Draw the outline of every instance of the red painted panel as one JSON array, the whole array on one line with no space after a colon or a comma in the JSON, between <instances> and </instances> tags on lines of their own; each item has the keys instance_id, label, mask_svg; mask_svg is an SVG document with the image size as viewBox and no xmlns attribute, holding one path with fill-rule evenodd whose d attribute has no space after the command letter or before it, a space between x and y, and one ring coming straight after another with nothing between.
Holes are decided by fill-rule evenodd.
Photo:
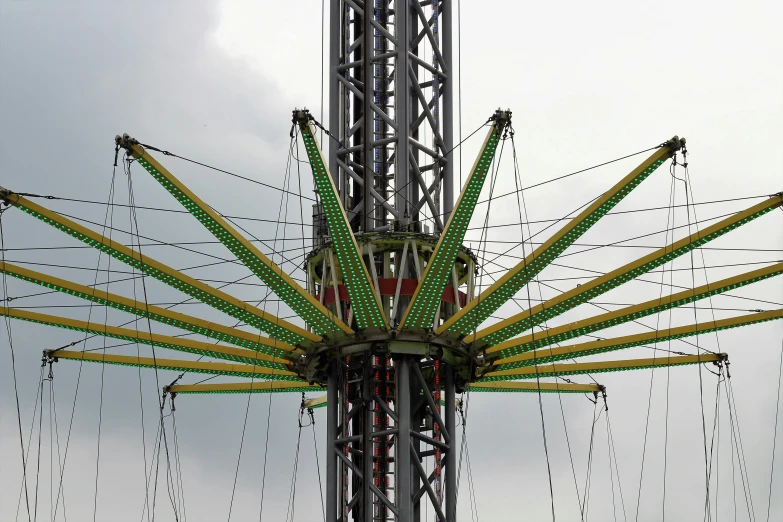
<instances>
[{"instance_id":1,"label":"red painted panel","mask_svg":"<svg viewBox=\"0 0 783 522\"><path fill-rule=\"evenodd\" d=\"M378 278L378 285L382 296L393 296L396 292L397 278ZM402 279L400 290L400 295L407 296L413 296L416 290L419 281L415 279ZM454 294L452 286L447 286L443 291L442 301L449 303L454 303ZM324 305L327 306L334 303L334 290L331 286L325 289L324 300ZM339 284L338 286L340 301L349 301L349 297L345 285ZM459 294L460 302L460 306L464 307L466 303L466 294L460 291ZM315 294L316 299L320 299L320 294Z\"/></svg>"}]
</instances>

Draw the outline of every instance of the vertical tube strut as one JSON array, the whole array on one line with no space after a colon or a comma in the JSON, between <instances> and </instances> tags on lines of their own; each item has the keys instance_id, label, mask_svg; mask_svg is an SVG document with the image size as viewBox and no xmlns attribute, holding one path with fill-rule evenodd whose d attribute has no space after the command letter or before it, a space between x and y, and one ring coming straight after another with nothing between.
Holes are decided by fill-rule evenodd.
<instances>
[{"instance_id":1,"label":"vertical tube strut","mask_svg":"<svg viewBox=\"0 0 783 522\"><path fill-rule=\"evenodd\" d=\"M446 508L445 513L447 522L456 522L456 506L457 502L456 479L457 472L456 465L457 460L455 423L456 411L456 400L454 376L453 368L449 365L445 365L444 389L445 399L445 421L446 427L451 437L451 443L445 457L445 488L446 492L445 501Z\"/></svg>"},{"instance_id":2,"label":"vertical tube strut","mask_svg":"<svg viewBox=\"0 0 783 522\"><path fill-rule=\"evenodd\" d=\"M412 501L412 473L413 469L410 450L411 442L411 421L412 411L411 404L410 357L403 356L395 361L396 367L396 402L395 406L398 417L398 431L395 448L396 491L395 489L396 500L399 512L399 522L410 522L413 516Z\"/></svg>"},{"instance_id":3,"label":"vertical tube strut","mask_svg":"<svg viewBox=\"0 0 783 522\"><path fill-rule=\"evenodd\" d=\"M329 370L327 386L326 457L326 475L327 479L326 492L326 522L337 522L338 514L338 491L337 486L340 481L336 452L338 449L335 443L337 437L339 404L338 391L338 374L339 368L337 364L332 363Z\"/></svg>"}]
</instances>

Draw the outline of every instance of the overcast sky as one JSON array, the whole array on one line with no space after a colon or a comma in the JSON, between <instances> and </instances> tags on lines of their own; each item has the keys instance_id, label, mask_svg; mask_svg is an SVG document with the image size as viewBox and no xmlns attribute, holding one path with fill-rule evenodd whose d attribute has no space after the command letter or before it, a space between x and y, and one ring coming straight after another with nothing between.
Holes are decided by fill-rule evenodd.
<instances>
[{"instance_id":1,"label":"overcast sky","mask_svg":"<svg viewBox=\"0 0 783 522\"><path fill-rule=\"evenodd\" d=\"M291 2L0 1L0 185L18 191L100 202L110 199L114 134L127 132L143 142L277 186L312 195L309 171L286 178L291 108L305 106L320 114L320 1ZM783 4L769 0L737 3L669 2L646 5L623 2L524 3L495 0L462 3L461 76L463 136L476 129L498 106L512 108L522 181L527 186L656 145L677 134L688 138L692 198L698 202L731 201L696 206L695 218L704 221L745 208L783 189L783 36ZM743 482L749 482L755 518L766 520L783 324L779 321L698 338L704 348L728 352L746 472L733 457L728 410L723 384L714 428L716 377L696 367L596 375L607 388L619 477L609 472L606 412L595 422L588 510L590 520L635 519L662 519L665 463L667 520L703 520L705 499L704 433L714 448L711 494L712 519L748 519ZM60 451L64 452L76 382L79 386L64 479L65 513L70 520L88 520L93 515L97 465L97 520L139 520L144 508L144 470L154 453L157 391L177 375L106 366L89 365L63 362L53 368ZM258 520L263 493L263 520L282 520L286 514L297 439L298 396L251 397L236 487L234 481L247 396L179 396L175 415L187 520L226 520L235 488L231 520ZM552 513L537 395L471 395L467 427L477 512L481 520L550 520ZM57 475L57 445L49 442L49 382L44 384L40 468L37 472L38 419L34 417L42 351L82 340L78 334L14 322L11 330L25 450L34 424L28 471L31 506L38 474L38 519L50 517L50 478ZM578 496L583 498L595 406L581 395L545 396L541 399L558 520L580 520ZM87 249L43 250L80 244L11 208L2 218L5 260L88 285L96 281L97 252ZM716 241L693 258L696 266L730 265L703 271L680 270L665 283L687 287L752 270L783 258L783 212L776 211ZM281 201L280 193L167 157L163 163L217 210L235 216L310 223L308 201ZM22 479L20 438L9 340L4 335L0 352L0 520L15 520ZM525 221L559 218L600 194L640 162L640 156L525 192ZM561 262L578 269L547 268L529 299L549 298L588 279L566 279L616 267L665 244L662 233L587 253L571 248ZM608 244L676 226L675 239L685 236L692 214L681 208L670 217L665 210L607 216L579 241L585 244ZM699 321L783 307L783 278L776 278L700 304ZM296 521L322 520L312 427L302 429L296 500ZM140 234L164 242L199 242L213 239L191 216L138 210ZM662 285L633 281L558 319L563 323L659 295ZM302 254L309 227L238 221L250 233L293 258ZM617 210L667 207L673 180L664 167L634 191ZM192 250L149 246L145 252L179 269L230 257L220 245L198 245ZM74 298L51 294L16 300L12 305L86 320L90 309ZM177 203L139 168L131 176L137 205L177 209ZM52 199L46 206L101 225L107 217L105 206ZM513 197L492 201L489 224L519 224L521 210ZM783 520L782 427L778 442L770 520ZM187 272L210 281L232 281L249 271L223 264ZM500 253L523 233L518 226L494 229L487 250ZM642 320L651 327L693 323L692 308ZM158 489L156 520L174 520L164 480L164 457ZM514 190L513 167L508 150L497 177L496 194ZM152 281L146 285L150 303L173 303L183 296ZM109 217L119 239L126 242L130 215L120 206ZM253 284L228 287L239 298L260 301L266 290ZM115 202L128 202L128 177L118 169L114 178ZM182 305L177 310L229 323L204 305ZM7 288L12 298L38 293L38 288L12 279ZM461 521L472 517L464 467L460 501ZM602 356L607 359L652 357L651 349L637 348ZM92 319L120 324L129 318L93 307ZM512 267L517 249L486 267L490 272ZM317 410L315 431L322 460L325 414ZM476 137L464 146L465 173L479 144ZM111 284L111 292L131 296L135 286L128 282ZM268 417L272 421L264 486L262 480ZM644 331L638 324L614 328L607 336ZM674 203L685 203L684 184L675 181ZM691 352L694 346L675 341L660 348ZM474 227L484 222L485 204L476 208ZM520 308L510 302L495 315L508 316ZM648 410L649 420L642 487L640 481ZM125 266L103 260L100 269L127 270ZM171 418L166 418L170 452L174 452ZM476 248L480 231L473 230L466 241ZM288 315L270 299L266 311ZM86 349L102 349L103 339L92 339ZM18 519L27 518L23 494ZM135 354L135 346L109 350ZM690 256L673 267L690 268ZM101 425L100 460L95 459Z\"/></svg>"}]
</instances>

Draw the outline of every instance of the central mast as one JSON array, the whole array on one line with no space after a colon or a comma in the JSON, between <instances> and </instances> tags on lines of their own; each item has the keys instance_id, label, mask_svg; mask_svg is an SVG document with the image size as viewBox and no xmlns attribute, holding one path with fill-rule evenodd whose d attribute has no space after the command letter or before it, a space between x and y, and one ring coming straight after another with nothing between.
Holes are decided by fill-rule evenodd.
<instances>
[{"instance_id":1,"label":"central mast","mask_svg":"<svg viewBox=\"0 0 783 522\"><path fill-rule=\"evenodd\" d=\"M329 128L334 138L328 142L328 165L342 205L372 277L390 327L396 328L412 297L406 286L420 284L422 264L426 263L454 205L453 163L448 155L453 145L451 11L450 1L378 0L334 0L329 2ZM328 368L327 433L327 522L394 520L405 522L422 520L423 502L444 521L456 520L455 391L455 372L423 333L420 340L371 342L330 359ZM310 258L311 289L332 311L351 325L353 307L341 297L340 271L335 264L322 209L316 207L316 250ZM467 282L471 294L475 259L466 251L459 256L450 288L451 304L441 305L435 327L460 304L459 285Z\"/></svg>"},{"instance_id":2,"label":"central mast","mask_svg":"<svg viewBox=\"0 0 783 522\"><path fill-rule=\"evenodd\" d=\"M437 233L441 230L453 206L453 162L447 157L453 146L453 101L451 35L451 2L440 0L421 2L410 0L331 0L330 6L329 87L329 128L339 141L329 143L329 165L354 231L368 232L390 230L424 231L422 225ZM429 225L423 225L424 213L428 216Z\"/></svg>"}]
</instances>

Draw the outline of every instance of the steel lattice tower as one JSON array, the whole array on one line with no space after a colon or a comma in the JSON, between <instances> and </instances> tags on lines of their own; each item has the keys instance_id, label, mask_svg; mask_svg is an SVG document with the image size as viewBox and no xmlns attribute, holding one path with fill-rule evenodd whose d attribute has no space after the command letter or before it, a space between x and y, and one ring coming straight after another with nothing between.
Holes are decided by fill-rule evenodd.
<instances>
[{"instance_id":1,"label":"steel lattice tower","mask_svg":"<svg viewBox=\"0 0 783 522\"><path fill-rule=\"evenodd\" d=\"M437 1L422 4L415 0L375 0L362 4L350 0L329 2L329 127L338 140L329 144L329 165L353 231L366 233L391 231L419 233L428 231L421 217L424 204L438 233L453 207L453 162L447 157L453 143L452 2ZM386 520L392 512L401 520L419 520L422 502L428 502L448 520L456 519L456 459L451 443L455 424L455 387L453 371L447 363L422 362L429 353L426 344L408 343L409 354L398 354L393 342L332 363L329 371L327 451L340 457L327 457L327 520ZM379 268L404 279L416 278L415 268L400 261L422 242L411 235L395 247L371 256ZM436 457L434 476L429 478L420 461L428 454ZM388 319L393 321L408 300L397 295ZM446 402L443 416L439 404L441 392ZM470 259L464 266L472 270Z\"/></svg>"}]
</instances>

